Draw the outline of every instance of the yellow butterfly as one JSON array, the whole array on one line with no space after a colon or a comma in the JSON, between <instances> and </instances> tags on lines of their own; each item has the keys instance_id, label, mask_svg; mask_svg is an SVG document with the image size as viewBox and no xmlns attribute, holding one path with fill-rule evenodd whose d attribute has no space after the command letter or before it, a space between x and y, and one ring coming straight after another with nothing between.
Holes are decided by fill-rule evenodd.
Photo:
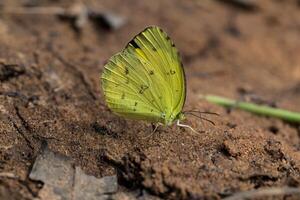
<instances>
[{"instance_id":1,"label":"yellow butterfly","mask_svg":"<svg viewBox=\"0 0 300 200\"><path fill-rule=\"evenodd\" d=\"M179 53L174 44L166 33L160 27L152 26L147 28L132 39L123 50L112 57L105 66L101 78L105 99L108 106L112 111L124 117L161 123L165 125L170 125L176 120L178 125L184 127L191 127L179 123L180 120L184 119L184 115L182 111L185 102L186 94L186 83L184 69L180 58Z\"/></svg>"}]
</instances>

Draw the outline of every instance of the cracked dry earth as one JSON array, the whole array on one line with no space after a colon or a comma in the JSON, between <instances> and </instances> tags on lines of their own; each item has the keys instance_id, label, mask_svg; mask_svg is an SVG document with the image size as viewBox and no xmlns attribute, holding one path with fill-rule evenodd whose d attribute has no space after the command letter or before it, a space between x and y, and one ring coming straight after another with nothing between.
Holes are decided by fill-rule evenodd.
<instances>
[{"instance_id":1,"label":"cracked dry earth","mask_svg":"<svg viewBox=\"0 0 300 200\"><path fill-rule=\"evenodd\" d=\"M99 177L117 174L120 186L132 190L145 190L158 197L168 199L220 199L232 195L237 192L274 186L279 187L300 187L300 132L299 125L289 124L276 119L261 117L233 109L227 110L199 99L199 95L208 93L252 101L257 101L299 112L300 84L300 11L300 7L296 0L282 1L253 1L248 5L232 4L228 1L196 0L191 1L169 0L136 1L130 0L103 1L87 0L86 5L104 11L114 12L127 19L127 23L118 29L112 30L87 22L80 32L75 32L70 23L50 14L37 15L23 14L5 14L0 11L0 173L0 199L32 199L38 197L44 183L31 180L29 174L43 143L47 141L49 149L69 158L87 174ZM189 117L185 122L201 132L201 134L194 134L187 130L175 126L161 127L149 138L153 126L144 122L128 120L118 117L109 111L105 105L99 82L99 77L106 60L115 53L121 50L131 38L150 24L159 25L168 33L181 53L186 72L187 84L187 101L184 109L196 109L219 113L220 117L206 116L216 124L214 125ZM71 6L69 1L16 1L6 0L0 4L2 11L19 6L25 8L24 2L31 2L33 6L55 6L66 7ZM295 195L277 195L271 199L300 199Z\"/></svg>"}]
</instances>

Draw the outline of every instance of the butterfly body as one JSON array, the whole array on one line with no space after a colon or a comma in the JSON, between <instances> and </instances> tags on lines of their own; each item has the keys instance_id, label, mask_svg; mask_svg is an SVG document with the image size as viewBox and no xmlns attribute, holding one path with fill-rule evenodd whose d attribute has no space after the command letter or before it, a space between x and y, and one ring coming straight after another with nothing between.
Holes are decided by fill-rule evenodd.
<instances>
[{"instance_id":1,"label":"butterfly body","mask_svg":"<svg viewBox=\"0 0 300 200\"><path fill-rule=\"evenodd\" d=\"M147 28L136 36L128 44L125 49L113 56L104 67L101 78L101 82L106 102L109 108L114 112L121 116L134 119L163 123L165 125L170 125L176 120L180 120L185 119L182 110L185 101L186 93L185 76L184 71L179 54L175 46L166 33L156 26L152 26Z\"/></svg>"}]
</instances>

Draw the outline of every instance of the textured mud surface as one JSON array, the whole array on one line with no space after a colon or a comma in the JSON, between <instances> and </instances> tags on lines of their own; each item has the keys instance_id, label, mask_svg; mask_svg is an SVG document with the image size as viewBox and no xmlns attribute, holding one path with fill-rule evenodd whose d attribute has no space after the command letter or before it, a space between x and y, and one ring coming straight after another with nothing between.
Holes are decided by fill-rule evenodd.
<instances>
[{"instance_id":1,"label":"textured mud surface","mask_svg":"<svg viewBox=\"0 0 300 200\"><path fill-rule=\"evenodd\" d=\"M12 13L16 7L26 9L30 6L57 6L65 8L72 6L69 1L15 1L7 0L0 4L0 173L0 198L29 199L36 197L43 184L30 180L29 173L43 143L47 142L51 150L68 157L86 173L97 177L118 174L120 184L128 189L145 189L152 194L169 199L187 199L196 198L221 199L237 192L271 186L282 186L300 187L300 130L298 125L289 124L275 119L260 117L234 109L228 110L208 103L200 99L199 95L208 93L263 103L300 112L299 100L300 96L300 9L298 1L252 1L248 4L232 3L228 1L195 0L191 1L134 1L130 0L108 1L85 1L86 5L103 12L111 12L123 17L128 23L115 30L109 29L105 26L88 21L80 31L71 27L71 19L63 19L51 14L28 14ZM160 127L153 136L148 137L152 130L151 124L119 118L108 110L103 100L99 78L104 62L112 55L121 50L132 37L149 25L160 25L168 33L181 53L186 73L188 94L185 109L197 109L219 113L221 117L207 116L216 123L216 126L189 116L186 122L202 133L194 134L188 130L177 127Z\"/></svg>"}]
</instances>

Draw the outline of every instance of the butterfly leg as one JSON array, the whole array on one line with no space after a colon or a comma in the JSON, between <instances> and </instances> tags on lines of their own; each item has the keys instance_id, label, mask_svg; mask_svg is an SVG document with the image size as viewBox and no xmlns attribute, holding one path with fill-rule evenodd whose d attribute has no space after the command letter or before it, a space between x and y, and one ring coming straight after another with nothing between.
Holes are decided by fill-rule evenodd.
<instances>
[{"instance_id":1,"label":"butterfly leg","mask_svg":"<svg viewBox=\"0 0 300 200\"><path fill-rule=\"evenodd\" d=\"M191 129L192 131L193 132L199 134L200 134L200 133L194 130L191 126L184 124L180 124L180 122L178 119L176 125L180 127L187 128Z\"/></svg>"},{"instance_id":2,"label":"butterfly leg","mask_svg":"<svg viewBox=\"0 0 300 200\"><path fill-rule=\"evenodd\" d=\"M152 132L147 136L142 139L147 139L148 138L154 134L159 126L164 124L158 123L157 123L154 128Z\"/></svg>"},{"instance_id":3,"label":"butterfly leg","mask_svg":"<svg viewBox=\"0 0 300 200\"><path fill-rule=\"evenodd\" d=\"M154 134L152 133L156 132L157 128L162 124L158 123L157 123L154 128L151 134Z\"/></svg>"}]
</instances>

